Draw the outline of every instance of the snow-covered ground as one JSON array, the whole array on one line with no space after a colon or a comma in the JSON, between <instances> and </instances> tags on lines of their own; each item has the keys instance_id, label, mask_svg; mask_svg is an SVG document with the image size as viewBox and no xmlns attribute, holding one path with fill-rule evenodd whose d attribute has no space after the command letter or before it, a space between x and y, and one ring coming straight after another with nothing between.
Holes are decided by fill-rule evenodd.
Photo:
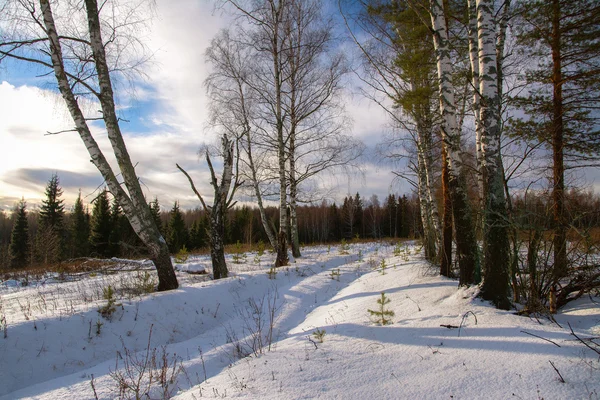
<instances>
[{"instance_id":1,"label":"snow-covered ground","mask_svg":"<svg viewBox=\"0 0 600 400\"><path fill-rule=\"evenodd\" d=\"M228 258L232 277L217 281L196 273L211 264L207 258L193 258L177 268L181 287L174 292L142 294L155 277L147 264L128 263L126 268L76 276L48 276L25 287L11 280L0 285L0 399L34 398L41 399L92 399L135 398L136 390L141 398L160 399L171 395L183 399L235 397L285 399L339 398L344 399L431 398L480 399L596 399L600 397L600 357L571 336L568 322L580 338L600 337L600 310L598 298L580 299L559 312L554 323L545 318L533 319L498 310L474 297L476 288L458 289L456 281L442 278L423 259L414 245L395 247L386 243L352 244L344 255L338 247L317 246L303 249L303 257L284 269L270 270L272 255L249 253L237 263ZM378 324L368 310L377 310L382 291L390 301L384 308L394 312L389 325ZM109 286L116 291L114 309L108 320L97 311L108 303L102 296Z\"/></svg>"}]
</instances>

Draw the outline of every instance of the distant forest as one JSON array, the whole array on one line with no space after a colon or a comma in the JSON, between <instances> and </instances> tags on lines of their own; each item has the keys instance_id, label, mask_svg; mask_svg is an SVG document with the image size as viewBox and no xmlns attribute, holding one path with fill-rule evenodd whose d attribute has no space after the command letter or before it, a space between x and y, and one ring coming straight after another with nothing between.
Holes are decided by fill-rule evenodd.
<instances>
[{"instance_id":1,"label":"distant forest","mask_svg":"<svg viewBox=\"0 0 600 400\"><path fill-rule=\"evenodd\" d=\"M18 267L44 265L81 257L145 257L148 253L119 207L107 191L103 191L88 205L84 205L81 196L70 210L65 209L58 177L53 176L46 189L46 198L39 209L29 210L25 201L19 202L12 213L0 212L0 265ZM299 236L302 244L328 243L354 239L421 238L423 232L419 200L417 194L401 195L390 194L382 201L374 194L367 200L358 193L345 197L341 204L324 200L319 204L298 206ZM201 208L182 210L176 201L167 212L156 198L148 204L173 255L184 247L191 252L201 252L209 249L208 216ZM257 207L243 205L227 210L225 244L255 245L260 242L268 244ZM547 193L530 193L526 196L513 196L512 201L516 218L522 226L550 229L551 202ZM570 191L567 196L573 229L587 231L591 235L600 225L600 196L591 192ZM278 207L268 206L265 211L271 225L278 229Z\"/></svg>"}]
</instances>

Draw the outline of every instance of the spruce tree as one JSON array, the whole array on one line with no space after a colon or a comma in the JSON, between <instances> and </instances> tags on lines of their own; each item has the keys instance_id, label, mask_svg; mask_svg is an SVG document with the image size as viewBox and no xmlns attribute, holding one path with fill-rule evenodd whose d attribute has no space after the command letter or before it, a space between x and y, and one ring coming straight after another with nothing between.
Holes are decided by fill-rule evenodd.
<instances>
[{"instance_id":1,"label":"spruce tree","mask_svg":"<svg viewBox=\"0 0 600 400\"><path fill-rule=\"evenodd\" d=\"M111 218L110 213L110 205L106 189L94 200L94 205L92 213L91 222L90 244L92 255L100 257L108 257L110 253Z\"/></svg>"},{"instance_id":2,"label":"spruce tree","mask_svg":"<svg viewBox=\"0 0 600 400\"><path fill-rule=\"evenodd\" d=\"M114 197L113 199L110 212L111 230L109 238L109 254L114 257L121 255L120 245L121 241L124 236L125 232L122 231L122 226L121 221L124 216L122 212L121 208Z\"/></svg>"},{"instance_id":3,"label":"spruce tree","mask_svg":"<svg viewBox=\"0 0 600 400\"><path fill-rule=\"evenodd\" d=\"M163 236L165 236L165 232L163 226L161 218L161 210L159 202L156 196L153 201L149 203L149 205L150 211L156 225Z\"/></svg>"},{"instance_id":4,"label":"spruce tree","mask_svg":"<svg viewBox=\"0 0 600 400\"><path fill-rule=\"evenodd\" d=\"M208 245L208 236L207 234L208 224L205 216L201 216L201 217L195 220L192 225L190 231L190 249L195 250L199 249Z\"/></svg>"},{"instance_id":5,"label":"spruce tree","mask_svg":"<svg viewBox=\"0 0 600 400\"><path fill-rule=\"evenodd\" d=\"M174 253L177 253L183 246L187 244L188 240L188 232L181 212L179 207L179 203L176 201L170 213L169 225L167 242L170 250Z\"/></svg>"},{"instance_id":6,"label":"spruce tree","mask_svg":"<svg viewBox=\"0 0 600 400\"><path fill-rule=\"evenodd\" d=\"M11 260L11 267L16 268L21 268L27 265L29 253L29 240L28 225L26 209L26 203L23 198L17 205L15 210L16 216L11 235L11 240L9 249Z\"/></svg>"},{"instance_id":7,"label":"spruce tree","mask_svg":"<svg viewBox=\"0 0 600 400\"><path fill-rule=\"evenodd\" d=\"M36 248L39 260L45 264L58 262L63 259L65 252L64 209L63 200L59 198L64 194L57 174L53 174L46 187L45 193L46 199L42 200L42 205L39 212L39 228L36 240Z\"/></svg>"},{"instance_id":8,"label":"spruce tree","mask_svg":"<svg viewBox=\"0 0 600 400\"><path fill-rule=\"evenodd\" d=\"M71 232L72 239L71 240L71 253L72 257L83 257L89 255L89 238L90 234L89 217L84 209L83 202L81 196L81 192L80 192L75 204L72 217Z\"/></svg>"}]
</instances>

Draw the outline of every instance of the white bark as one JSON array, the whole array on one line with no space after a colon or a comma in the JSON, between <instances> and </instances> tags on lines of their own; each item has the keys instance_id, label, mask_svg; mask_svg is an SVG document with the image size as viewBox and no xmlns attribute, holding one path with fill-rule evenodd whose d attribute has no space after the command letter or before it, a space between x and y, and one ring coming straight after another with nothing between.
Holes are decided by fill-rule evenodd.
<instances>
[{"instance_id":1,"label":"white bark","mask_svg":"<svg viewBox=\"0 0 600 400\"><path fill-rule=\"evenodd\" d=\"M159 278L159 291L177 288L178 284L170 261L166 244L155 225L149 209L145 201L119 129L115 111L112 88L101 36L98 11L96 1L86 0L86 6L90 44L97 73L100 93L94 92L100 101L109 137L122 174L125 178L129 194L122 188L109 164L91 133L84 115L73 92L65 67L61 45L49 0L39 0L46 34L49 40L52 65L59 89L74 122L77 131L89 152L92 162L100 171L110 190L117 200L135 232L149 249L156 266ZM133 179L135 184L130 186Z\"/></svg>"}]
</instances>

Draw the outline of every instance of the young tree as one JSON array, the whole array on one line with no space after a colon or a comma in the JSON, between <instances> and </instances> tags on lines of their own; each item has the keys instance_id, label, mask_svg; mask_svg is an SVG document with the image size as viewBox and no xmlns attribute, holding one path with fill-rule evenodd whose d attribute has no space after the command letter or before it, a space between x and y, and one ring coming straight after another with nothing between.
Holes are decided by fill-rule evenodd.
<instances>
[{"instance_id":1,"label":"young tree","mask_svg":"<svg viewBox=\"0 0 600 400\"><path fill-rule=\"evenodd\" d=\"M64 205L61 197L63 192L57 175L53 174L46 187L45 191L46 199L42 200L42 205L39 212L35 250L37 259L45 264L49 264L59 262L64 258L66 242L64 224Z\"/></svg>"},{"instance_id":2,"label":"young tree","mask_svg":"<svg viewBox=\"0 0 600 400\"><path fill-rule=\"evenodd\" d=\"M71 217L72 222L71 227L71 257L83 257L89 255L89 239L90 233L89 216L84 209L83 202L81 197L81 193L80 191L75 203L73 213Z\"/></svg>"},{"instance_id":3,"label":"young tree","mask_svg":"<svg viewBox=\"0 0 600 400\"><path fill-rule=\"evenodd\" d=\"M111 256L110 240L112 228L112 224L110 210L110 204L108 198L107 191L103 190L94 201L94 206L92 212L90 234L90 247L92 254L98 257L107 257Z\"/></svg>"},{"instance_id":4,"label":"young tree","mask_svg":"<svg viewBox=\"0 0 600 400\"><path fill-rule=\"evenodd\" d=\"M170 212L170 218L169 223L168 236L167 240L169 245L170 250L174 253L176 253L184 247L188 245L189 238L189 234L182 214L179 207L179 203L176 201L173 206Z\"/></svg>"},{"instance_id":5,"label":"young tree","mask_svg":"<svg viewBox=\"0 0 600 400\"><path fill-rule=\"evenodd\" d=\"M90 154L91 160L101 173L111 192L123 209L134 230L147 247L158 272L158 291L178 288L167 245L154 222L123 138L116 109L113 79L119 79L119 73L128 72L141 61L132 58L134 54L126 54L125 50L133 49L140 50L140 42L135 40L135 31L143 19L138 14L145 8L130 4L107 1L99 8L96 0L85 0L82 4L68 3L57 4L48 0L39 0L39 7L33 2L11 1L1 17L4 23L11 25L14 36L2 38L0 44L0 58L9 57L47 68L54 73L59 90L76 126L70 130L78 133ZM90 130L88 122L90 116L85 114L79 102L87 95L92 96L100 103L102 119L117 162L122 181L118 180L116 174L98 145ZM77 20L85 21L86 27L75 24ZM60 17L54 17L57 9Z\"/></svg>"},{"instance_id":6,"label":"young tree","mask_svg":"<svg viewBox=\"0 0 600 400\"><path fill-rule=\"evenodd\" d=\"M29 237L27 216L26 207L26 203L23 198L15 207L15 212L16 216L11 235L11 239L9 247L9 251L11 263L9 264L14 268L21 268L27 265L29 258Z\"/></svg>"}]
</instances>

